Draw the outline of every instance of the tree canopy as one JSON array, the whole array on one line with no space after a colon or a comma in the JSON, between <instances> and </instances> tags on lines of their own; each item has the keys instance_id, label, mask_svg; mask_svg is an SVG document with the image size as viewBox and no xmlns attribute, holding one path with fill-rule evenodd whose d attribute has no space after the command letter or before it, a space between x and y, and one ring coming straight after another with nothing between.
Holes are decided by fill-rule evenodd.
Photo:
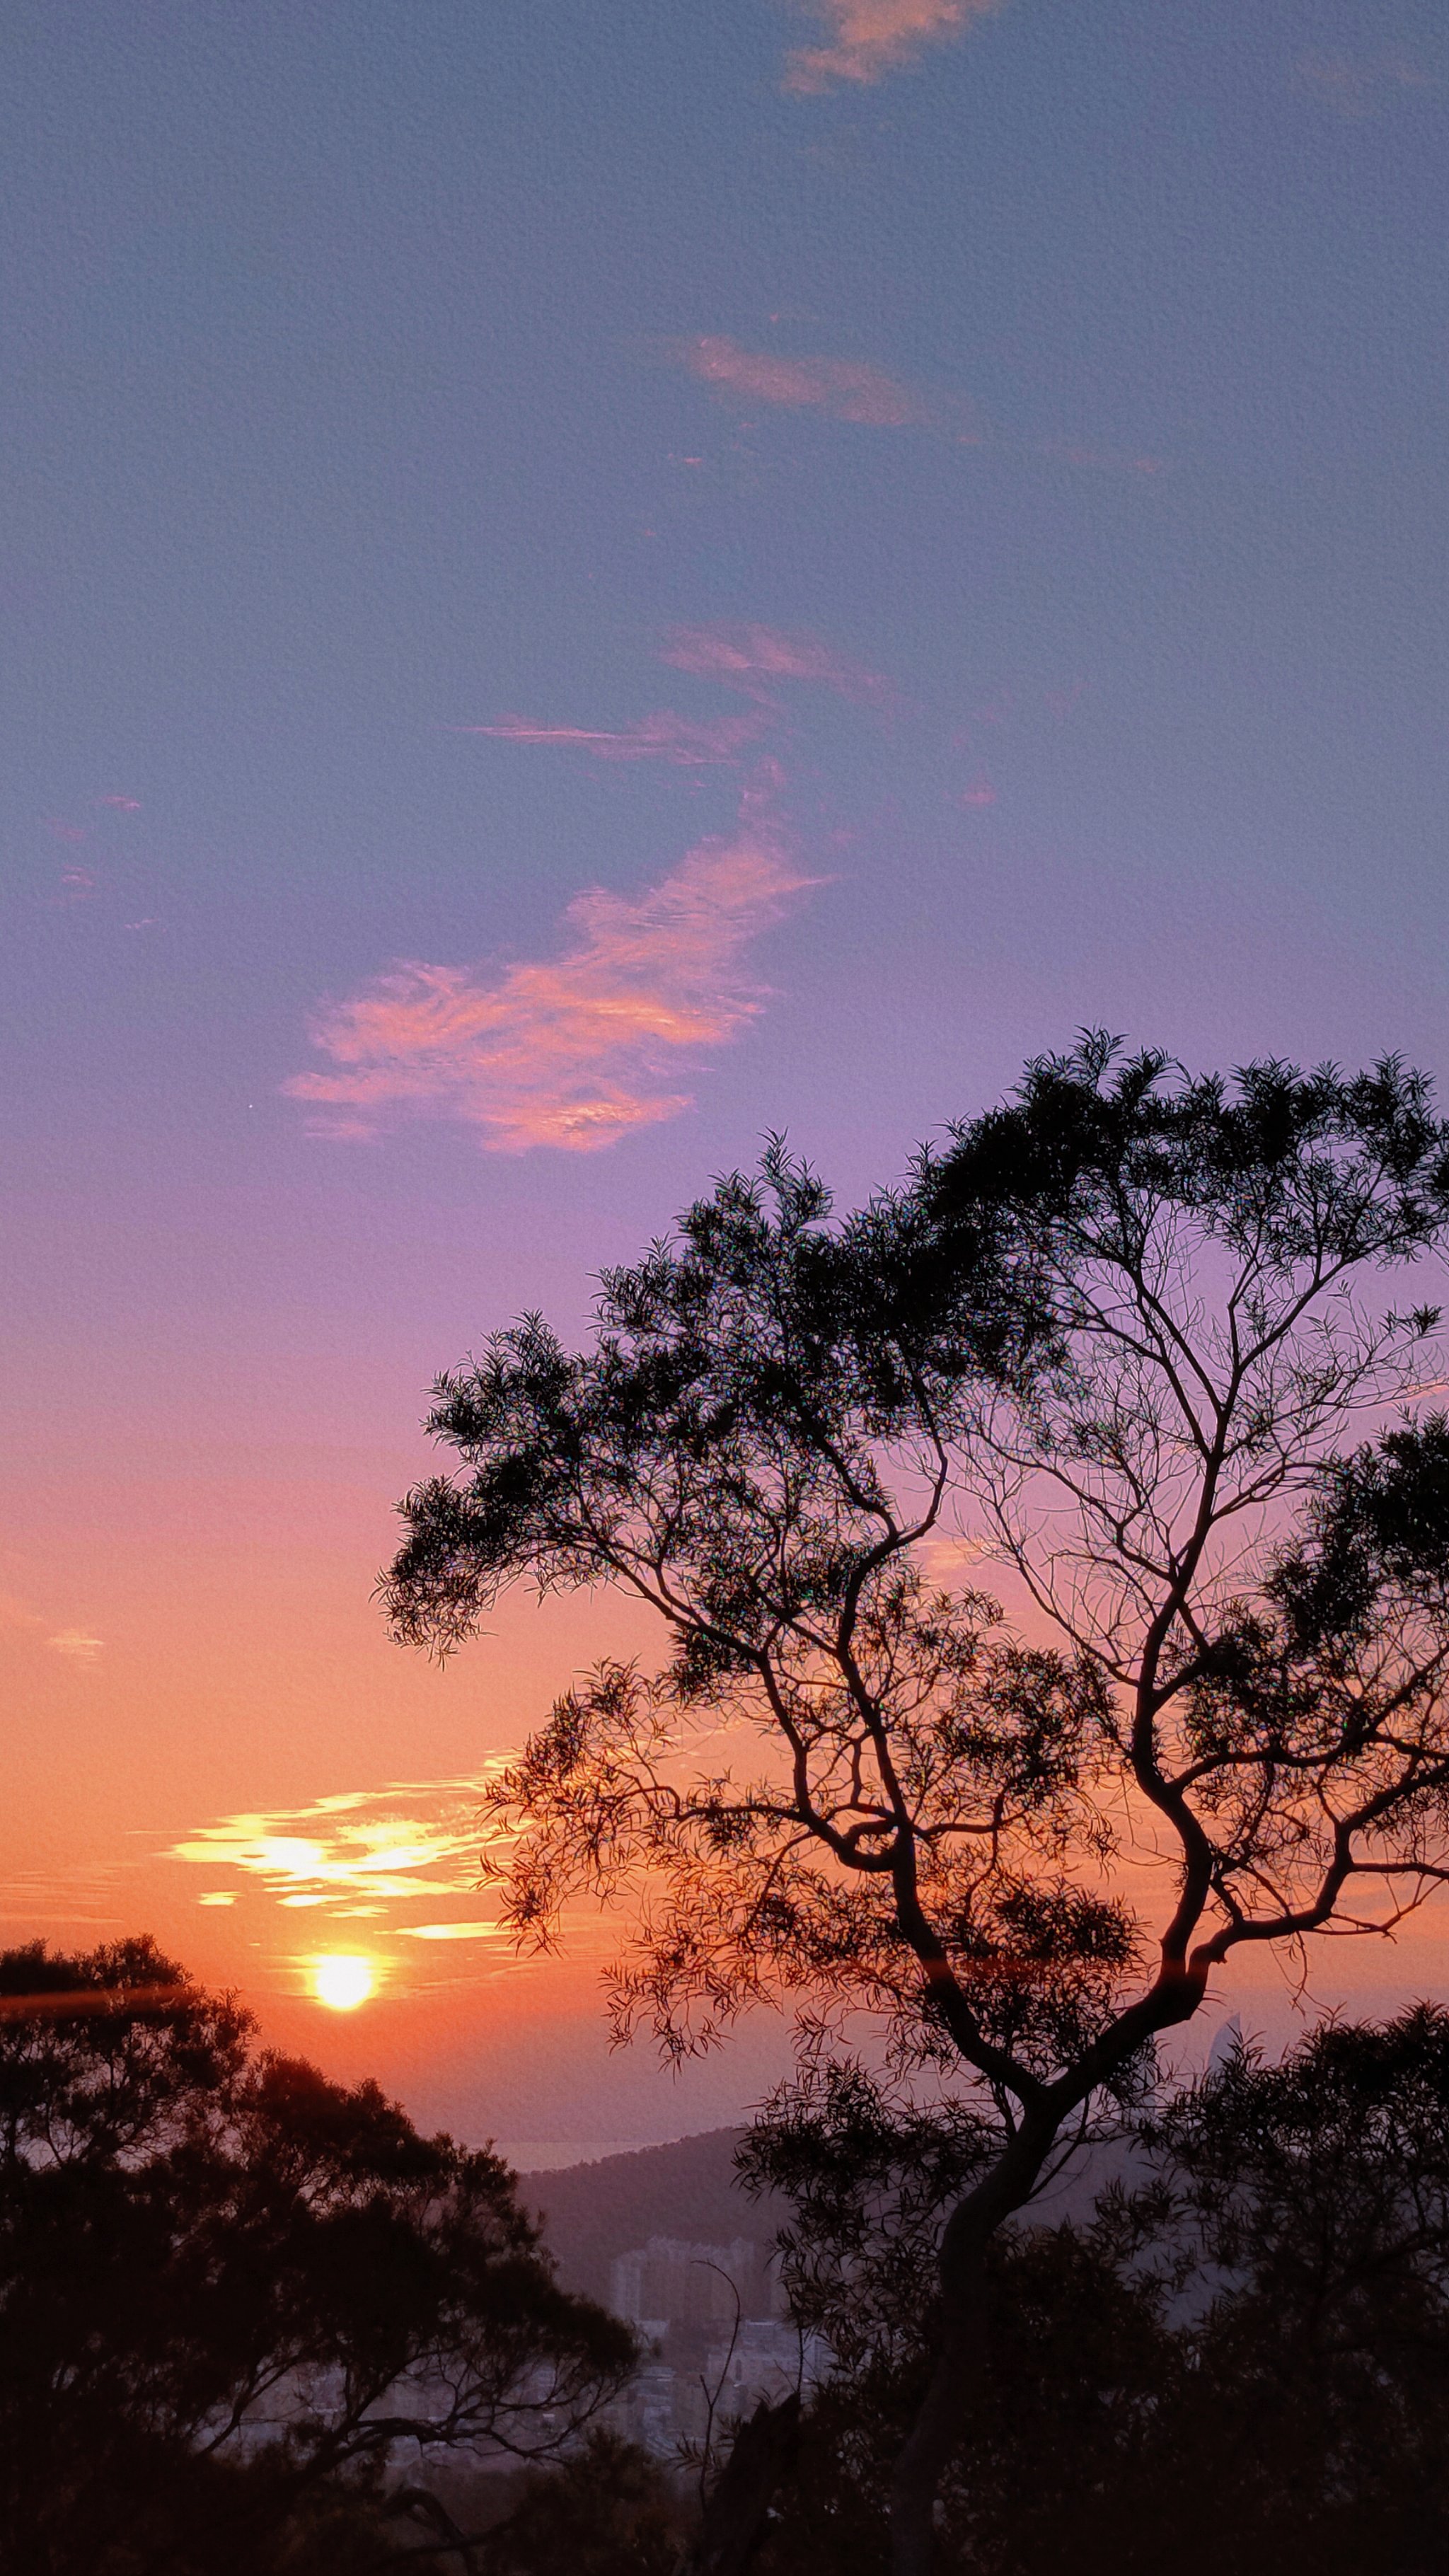
<instances>
[{"instance_id":1,"label":"tree canopy","mask_svg":"<svg viewBox=\"0 0 1449 2576\"><path fill-rule=\"evenodd\" d=\"M1391 1302L1394 1278L1440 1246L1449 1217L1449 1135L1422 1079L1392 1059L1357 1077L1260 1062L1227 1083L1096 1038L1029 1066L1018 1096L919 1156L906 1185L837 1220L823 1186L775 1142L756 1177L726 1178L634 1267L605 1273L593 1345L572 1354L533 1316L439 1383L431 1427L459 1464L413 1493L386 1596L399 1635L450 1649L508 1585L619 1585L661 1614L669 1649L658 1671L607 1662L567 1694L485 1802L510 1921L545 1938L575 1890L632 1900L631 1939L613 1980L619 2029L645 2022L669 2052L707 2044L758 1997L794 1995L818 2046L844 2016L875 2015L898 2068L927 2070L995 2118L995 2148L945 2226L939 2372L902 2456L894 2548L898 2576L930 2566L932 2491L981 2356L982 2250L1073 2130L1140 2082L1155 2038L1193 2013L1237 1949L1396 1921L1449 1866L1449 1427L1418 1406L1435 1306Z\"/></svg>"}]
</instances>

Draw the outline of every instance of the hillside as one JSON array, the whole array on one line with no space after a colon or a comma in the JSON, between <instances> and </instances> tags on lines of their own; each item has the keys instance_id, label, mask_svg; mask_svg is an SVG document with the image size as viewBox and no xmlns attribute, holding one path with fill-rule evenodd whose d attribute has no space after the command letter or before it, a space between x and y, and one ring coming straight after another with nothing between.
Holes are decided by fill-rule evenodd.
<instances>
[{"instance_id":1,"label":"hillside","mask_svg":"<svg viewBox=\"0 0 1449 2576\"><path fill-rule=\"evenodd\" d=\"M667 2145L609 2157L561 2170L520 2174L520 2195L525 2207L543 2216L545 2237L557 2260L565 2287L607 2301L611 2261L657 2235L722 2245L741 2236L768 2245L786 2214L786 2205L774 2197L749 2200L734 2180L733 2155L743 2129L731 2127L698 2134Z\"/></svg>"}]
</instances>

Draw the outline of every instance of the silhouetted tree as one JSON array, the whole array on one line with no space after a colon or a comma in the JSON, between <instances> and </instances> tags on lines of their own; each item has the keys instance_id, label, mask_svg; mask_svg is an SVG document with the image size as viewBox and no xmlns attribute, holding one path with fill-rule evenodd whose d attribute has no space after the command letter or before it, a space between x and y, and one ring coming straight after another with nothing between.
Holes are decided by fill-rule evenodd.
<instances>
[{"instance_id":1,"label":"silhouetted tree","mask_svg":"<svg viewBox=\"0 0 1449 2576\"><path fill-rule=\"evenodd\" d=\"M1178 2403L1188 2361L1164 2322L1164 2300L1154 2281L1118 2264L1119 2238L1110 2229L1060 2227L1000 2232L987 2251L985 2301L993 2364L943 2466L935 2510L936 2542L943 2566L994 2576L1053 2576L1065 2564L1090 2576L1184 2564L1172 2516L1162 2513L1170 2482L1160 2472L1185 2411ZM923 2273L917 2315L894 2337L862 2337L854 2314L855 2366L838 2370L816 2394L804 2418L796 2479L779 2497L776 2524L757 2560L762 2576L810 2566L824 2576L879 2576L888 2559L890 2506L896 2461L929 2379L939 2308L931 2267ZM1179 2459L1171 2497L1180 2519L1184 2465Z\"/></svg>"},{"instance_id":2,"label":"silhouetted tree","mask_svg":"<svg viewBox=\"0 0 1449 2576\"><path fill-rule=\"evenodd\" d=\"M303 2515L309 2567L323 2568L366 2501L357 2473L409 2443L428 2455L472 2445L525 2455L558 2450L628 2373L634 2345L623 2325L558 2289L499 2158L421 2135L375 2084L336 2086L304 2062L253 2051L251 2017L200 1990L144 1939L54 1958L38 1945L0 1955L0 2564L38 2576L143 2576L143 2570L260 2569L265 2536Z\"/></svg>"},{"instance_id":3,"label":"silhouetted tree","mask_svg":"<svg viewBox=\"0 0 1449 2576\"><path fill-rule=\"evenodd\" d=\"M439 1384L431 1428L457 1450L461 1472L415 1491L387 1596L398 1634L445 1650L467 1635L506 1584L619 1585L662 1615L673 1653L656 1677L615 1663L569 1694L485 1803L491 1836L513 1836L505 1908L520 1934L546 1936L573 1890L637 1897L634 1947L614 1977L618 2028L649 2023L668 2052L705 2045L758 1996L799 1996L820 2046L843 2014L878 2015L900 2066L928 2066L990 2118L990 2134L942 2233L935 2365L899 2460L892 2526L896 2576L926 2576L938 2479L987 2367L987 2248L1068 2140L1139 2084L1157 2035L1189 2018L1235 1950L1394 1921L1446 1867L1449 1429L1432 1417L1345 1455L1355 1422L1415 1393L1434 1309L1398 1315L1380 1293L1387 1275L1440 1244L1449 1220L1449 1139L1420 1080L1392 1061L1354 1079L1260 1063L1229 1087L1096 1040L1029 1067L1019 1097L920 1158L909 1187L836 1224L822 1186L773 1145L759 1180L727 1179L636 1267L605 1273L595 1344L573 1356L533 1317ZM1012 1635L994 1598L947 1582L952 1531L1004 1561L1029 1631ZM1154 1926L1118 1855L1146 1842L1167 1893Z\"/></svg>"}]
</instances>

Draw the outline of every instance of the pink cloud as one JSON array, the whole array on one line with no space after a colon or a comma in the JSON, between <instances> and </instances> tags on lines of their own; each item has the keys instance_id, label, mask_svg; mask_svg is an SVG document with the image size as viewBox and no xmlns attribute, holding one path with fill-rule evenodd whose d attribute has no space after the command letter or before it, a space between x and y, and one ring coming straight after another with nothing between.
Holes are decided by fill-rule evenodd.
<instances>
[{"instance_id":1,"label":"pink cloud","mask_svg":"<svg viewBox=\"0 0 1449 2576\"><path fill-rule=\"evenodd\" d=\"M820 639L807 634L782 632L763 625L722 623L699 627L672 628L661 658L672 667L756 694L762 683L784 680L805 681L828 686L853 699L880 699L890 695L889 682L837 653Z\"/></svg>"},{"instance_id":2,"label":"pink cloud","mask_svg":"<svg viewBox=\"0 0 1449 2576\"><path fill-rule=\"evenodd\" d=\"M691 1104L688 1092L659 1086L682 1058L733 1036L759 1011L764 996L740 972L740 952L783 914L790 898L809 886L771 834L746 818L733 839L702 842L659 884L630 899L596 887L579 894L566 909L571 941L556 961L517 963L496 973L420 963L406 963L320 1015L310 1033L333 1070L299 1073L283 1088L314 1107L321 1135L360 1138L407 1114L455 1120L474 1127L489 1150L518 1152L539 1144L583 1152L613 1145L633 1129L673 1117Z\"/></svg>"},{"instance_id":3,"label":"pink cloud","mask_svg":"<svg viewBox=\"0 0 1449 2576\"><path fill-rule=\"evenodd\" d=\"M729 397L789 407L818 409L843 420L876 427L929 426L937 416L921 394L869 363L828 358L795 359L746 349L725 336L701 335L675 343L676 355L690 373Z\"/></svg>"},{"instance_id":4,"label":"pink cloud","mask_svg":"<svg viewBox=\"0 0 1449 2576\"><path fill-rule=\"evenodd\" d=\"M673 354L686 370L727 399L799 409L815 409L842 421L877 428L914 428L936 434L957 445L1045 459L1102 470L1152 476L1166 471L1163 459L1150 455L1104 450L1057 436L1026 442L996 431L970 396L951 392L928 395L867 362L815 357L799 359L746 349L727 337L705 335L672 343Z\"/></svg>"},{"instance_id":5,"label":"pink cloud","mask_svg":"<svg viewBox=\"0 0 1449 2576\"><path fill-rule=\"evenodd\" d=\"M505 717L498 724L460 727L454 730L520 743L580 749L605 761L622 762L655 759L682 766L698 766L731 761L762 730L759 716L743 716L698 723L666 709L644 717L622 729L613 731L537 725L518 717Z\"/></svg>"},{"instance_id":6,"label":"pink cloud","mask_svg":"<svg viewBox=\"0 0 1449 2576\"><path fill-rule=\"evenodd\" d=\"M804 0L810 14L821 22L829 40L821 46L795 49L787 58L784 87L795 93L817 93L838 81L871 84L914 61L925 48L958 38L972 22L992 12L999 0Z\"/></svg>"},{"instance_id":7,"label":"pink cloud","mask_svg":"<svg viewBox=\"0 0 1449 2576\"><path fill-rule=\"evenodd\" d=\"M47 1625L42 1616L14 1593L0 1592L0 1635L34 1638ZM103 1648L103 1641L85 1629L69 1628L45 1637L44 1642L49 1649L71 1662L82 1665L93 1665Z\"/></svg>"}]
</instances>

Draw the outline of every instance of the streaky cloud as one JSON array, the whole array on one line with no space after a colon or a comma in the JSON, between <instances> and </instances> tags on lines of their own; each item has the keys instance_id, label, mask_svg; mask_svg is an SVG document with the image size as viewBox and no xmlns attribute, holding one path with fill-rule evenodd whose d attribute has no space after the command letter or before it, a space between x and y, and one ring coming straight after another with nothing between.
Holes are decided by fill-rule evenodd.
<instances>
[{"instance_id":1,"label":"streaky cloud","mask_svg":"<svg viewBox=\"0 0 1449 2576\"><path fill-rule=\"evenodd\" d=\"M249 1881L281 1907L323 1907L354 1914L359 1897L376 1913L425 1895L476 1895L478 1872L477 1800L487 1769L477 1775L422 1782L394 1783L380 1789L325 1797L299 1808L238 1813L206 1826L172 1848L169 1857L204 1869L212 1879L230 1870L241 1887ZM209 1905L231 1904L236 1892L213 1888L197 1901Z\"/></svg>"},{"instance_id":2,"label":"streaky cloud","mask_svg":"<svg viewBox=\"0 0 1449 2576\"><path fill-rule=\"evenodd\" d=\"M275 1908L286 1918L286 1933L328 1937L333 1925L368 1923L368 1944L398 1943L511 1945L510 1927L485 1912L489 1857L479 1813L481 1791L511 1757L499 1752L470 1774L404 1781L318 1798L303 1806L237 1813L214 1820L171 1847L166 1857L205 1873L197 1906L230 1910L240 1904L253 1923ZM601 1930L585 1910L584 1918L571 1917L571 1940L597 1946ZM49 1919L35 1913L36 1888L26 1885L30 1920ZM305 1928L291 1919L303 1910L319 1918ZM76 1901L68 1900L64 1920L73 1919Z\"/></svg>"},{"instance_id":3,"label":"streaky cloud","mask_svg":"<svg viewBox=\"0 0 1449 2576\"><path fill-rule=\"evenodd\" d=\"M311 1036L332 1069L298 1073L283 1089L315 1110L315 1131L325 1136L366 1137L407 1115L456 1121L474 1129L487 1150L517 1152L541 1145L574 1152L606 1149L635 1129L677 1116L692 1103L689 1092L658 1086L683 1058L734 1036L761 1008L764 994L741 974L741 951L815 881L798 871L775 833L756 817L751 795L735 835L701 842L666 878L632 899L598 887L577 894L564 913L570 937L560 957L495 970L406 962L318 1014Z\"/></svg>"},{"instance_id":4,"label":"streaky cloud","mask_svg":"<svg viewBox=\"0 0 1449 2576\"><path fill-rule=\"evenodd\" d=\"M758 716L723 717L712 721L695 721L667 709L647 715L618 730L543 725L507 715L494 724L458 727L453 730L526 745L577 749L607 762L657 761L688 767L732 763L762 731Z\"/></svg>"},{"instance_id":5,"label":"streaky cloud","mask_svg":"<svg viewBox=\"0 0 1449 2576\"><path fill-rule=\"evenodd\" d=\"M912 429L963 448L992 451L998 455L1146 476L1164 472L1164 460L1155 456L1106 450L1058 436L1031 439L1011 435L992 424L972 397L951 390L929 394L888 374L870 362L820 357L794 358L748 349L722 335L702 335L669 344L676 361L724 400L819 412L837 420L876 429Z\"/></svg>"},{"instance_id":6,"label":"streaky cloud","mask_svg":"<svg viewBox=\"0 0 1449 2576\"><path fill-rule=\"evenodd\" d=\"M68 1629L50 1636L46 1641L50 1649L72 1663L84 1666L94 1664L103 1649L104 1640L90 1633L79 1629Z\"/></svg>"}]
</instances>

